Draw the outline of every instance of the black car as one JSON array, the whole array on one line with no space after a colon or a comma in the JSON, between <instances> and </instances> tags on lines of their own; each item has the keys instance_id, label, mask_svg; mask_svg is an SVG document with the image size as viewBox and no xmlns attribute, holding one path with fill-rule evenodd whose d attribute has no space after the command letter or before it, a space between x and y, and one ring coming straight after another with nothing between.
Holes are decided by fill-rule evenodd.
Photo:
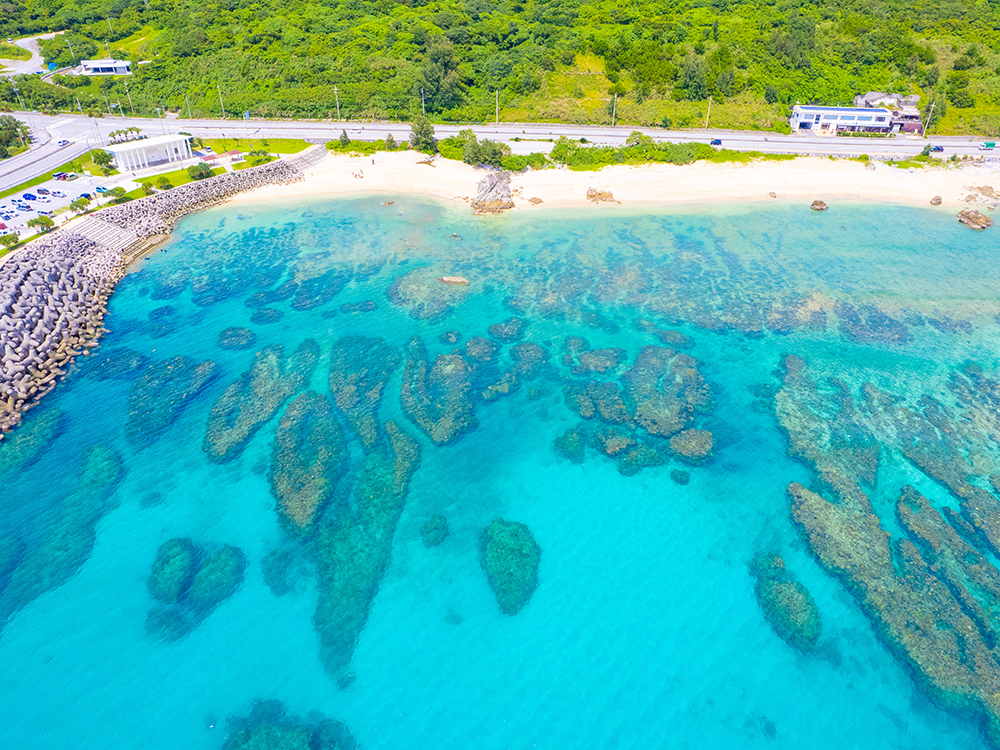
<instances>
[{"instance_id":1,"label":"black car","mask_svg":"<svg viewBox=\"0 0 1000 750\"><path fill-rule=\"evenodd\" d=\"M92 200L93 196L89 193L83 193L77 197L79 198L83 198L88 200Z\"/></svg>"},{"instance_id":2,"label":"black car","mask_svg":"<svg viewBox=\"0 0 1000 750\"><path fill-rule=\"evenodd\" d=\"M722 144L722 140L717 138L710 140L710 145L715 146L721 146Z\"/></svg>"},{"instance_id":3,"label":"black car","mask_svg":"<svg viewBox=\"0 0 1000 750\"><path fill-rule=\"evenodd\" d=\"M939 145L935 145L930 147L930 151L933 152L944 152L944 147Z\"/></svg>"}]
</instances>

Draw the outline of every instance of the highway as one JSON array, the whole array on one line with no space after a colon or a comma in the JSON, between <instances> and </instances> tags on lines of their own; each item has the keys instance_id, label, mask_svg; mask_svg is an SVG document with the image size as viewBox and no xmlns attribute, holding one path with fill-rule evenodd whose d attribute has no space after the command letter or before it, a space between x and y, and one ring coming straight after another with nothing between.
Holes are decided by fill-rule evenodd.
<instances>
[{"instance_id":1,"label":"highway","mask_svg":"<svg viewBox=\"0 0 1000 750\"><path fill-rule=\"evenodd\" d=\"M38 141L30 151L0 162L0 192L45 173L83 154L92 147L109 144L109 132L131 126L140 127L149 137L181 131L200 137L303 138L317 141L335 139L344 129L353 140L376 140L390 134L398 141L407 141L410 129L409 123L385 123L338 121L226 120L206 119L115 117L93 118L71 114L47 115L14 112L14 116L28 123ZM805 155L857 155L865 153L873 157L903 158L918 154L928 142L945 147L942 159L956 155L984 156L977 146L982 140L965 137L932 137L930 141L911 137L870 138L826 137L749 131L695 130L674 131L643 127L641 131L659 141L708 143L713 138L722 139L724 148L771 153L795 153ZM608 127L529 123L502 123L498 125L437 125L434 132L438 138L448 137L469 126L478 137L508 142L516 153L551 150L550 140L564 136L600 144L621 145L635 128L631 126ZM60 147L57 143L69 140L69 145ZM510 142L511 138L521 138L522 142Z\"/></svg>"}]
</instances>

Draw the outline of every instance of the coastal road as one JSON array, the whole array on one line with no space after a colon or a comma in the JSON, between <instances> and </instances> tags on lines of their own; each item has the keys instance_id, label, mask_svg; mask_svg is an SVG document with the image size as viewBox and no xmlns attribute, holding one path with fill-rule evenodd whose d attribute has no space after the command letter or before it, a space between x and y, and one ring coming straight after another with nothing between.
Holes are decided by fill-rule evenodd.
<instances>
[{"instance_id":1,"label":"coastal road","mask_svg":"<svg viewBox=\"0 0 1000 750\"><path fill-rule=\"evenodd\" d=\"M47 146L0 162L0 192L51 170L96 146L107 145L110 132L130 126L140 127L149 137L181 131L200 137L253 138L299 138L315 140L332 140L344 129L353 140L376 140L390 134L398 141L407 140L410 130L409 124L341 121L228 120L206 119L115 117L92 118L79 115L48 115L15 112ZM928 142L944 146L943 158L985 155L977 149L981 140L964 137L932 137L930 141L911 137L874 138L838 138L751 131L693 130L675 131L643 127L641 131L658 141L707 143L713 138L722 139L724 148L769 153L794 153L802 155L858 155L864 153L876 158L903 158L918 154ZM528 123L502 123L498 125L434 126L438 139L457 134L463 127L470 127L478 137L508 142L517 153L551 150L551 141L561 136L604 145L622 145L634 128ZM51 147L63 139L71 144L59 150Z\"/></svg>"}]
</instances>

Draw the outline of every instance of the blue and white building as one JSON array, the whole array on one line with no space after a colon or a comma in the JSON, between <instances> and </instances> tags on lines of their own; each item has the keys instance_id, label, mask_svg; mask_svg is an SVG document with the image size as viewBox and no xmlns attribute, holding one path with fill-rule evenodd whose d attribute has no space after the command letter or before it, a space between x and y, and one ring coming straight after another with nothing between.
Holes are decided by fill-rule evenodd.
<instances>
[{"instance_id":1,"label":"blue and white building","mask_svg":"<svg viewBox=\"0 0 1000 750\"><path fill-rule=\"evenodd\" d=\"M130 62L113 59L102 59L100 60L83 60L80 64L80 74L89 76L104 75L131 75Z\"/></svg>"},{"instance_id":2,"label":"blue and white building","mask_svg":"<svg viewBox=\"0 0 1000 750\"><path fill-rule=\"evenodd\" d=\"M835 135L839 132L862 132L889 133L893 131L894 111L883 108L834 107L810 105L794 105L790 123L793 132L811 131L818 135Z\"/></svg>"}]
</instances>

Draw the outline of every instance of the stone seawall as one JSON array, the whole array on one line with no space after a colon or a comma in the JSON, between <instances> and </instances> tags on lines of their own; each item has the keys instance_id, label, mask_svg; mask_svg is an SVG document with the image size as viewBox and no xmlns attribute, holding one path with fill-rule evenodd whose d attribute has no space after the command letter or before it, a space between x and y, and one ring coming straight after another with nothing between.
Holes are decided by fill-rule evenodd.
<instances>
[{"instance_id":1,"label":"stone seawall","mask_svg":"<svg viewBox=\"0 0 1000 750\"><path fill-rule=\"evenodd\" d=\"M170 231L183 216L223 202L239 193L269 185L292 183L303 178L302 169L315 163L327 152L312 149L304 155L184 185L156 195L106 208L84 219L73 230L58 229L4 258L0 268L0 436L20 424L23 412L32 407L65 376L75 357L96 346L104 332L103 323L108 299L130 263Z\"/></svg>"}]
</instances>

